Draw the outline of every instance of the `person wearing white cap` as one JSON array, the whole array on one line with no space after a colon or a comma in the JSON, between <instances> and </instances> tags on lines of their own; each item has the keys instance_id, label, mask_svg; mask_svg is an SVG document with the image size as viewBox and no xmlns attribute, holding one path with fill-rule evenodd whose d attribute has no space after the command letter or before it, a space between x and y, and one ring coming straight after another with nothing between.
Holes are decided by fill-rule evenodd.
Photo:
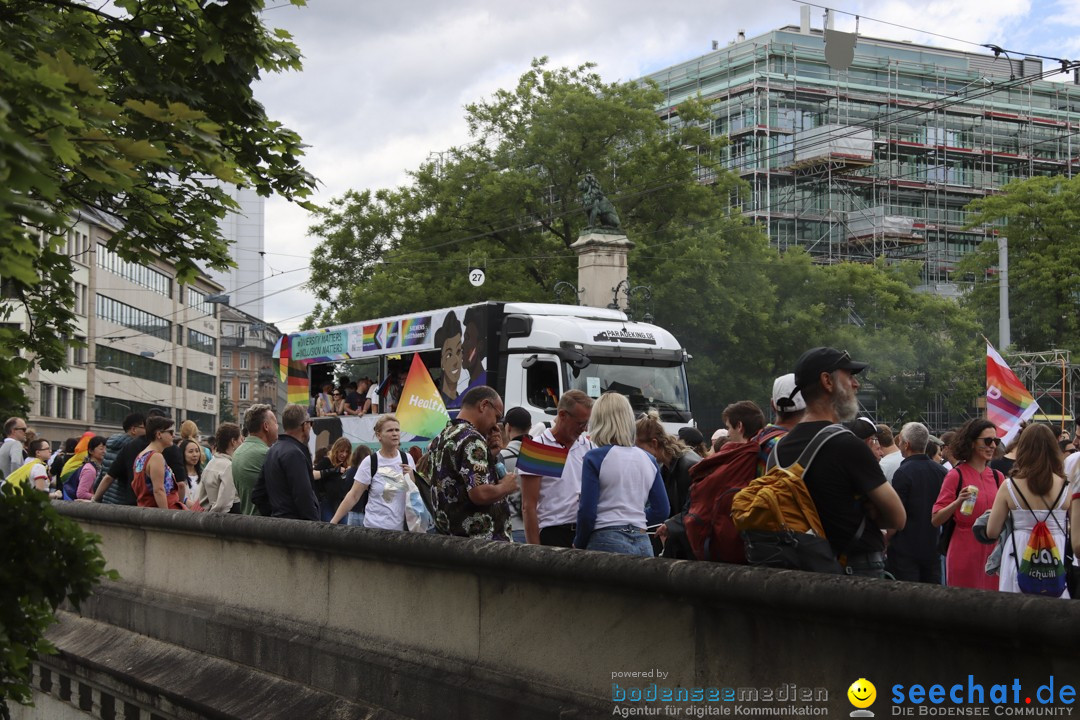
<instances>
[{"instance_id":1,"label":"person wearing white cap","mask_svg":"<svg viewBox=\"0 0 1080 720\"><path fill-rule=\"evenodd\" d=\"M754 438L760 445L758 468L758 476L765 475L768 458L775 444L803 418L807 407L801 393L796 390L794 372L775 378L772 391L771 405L775 418L774 422L768 423Z\"/></svg>"}]
</instances>

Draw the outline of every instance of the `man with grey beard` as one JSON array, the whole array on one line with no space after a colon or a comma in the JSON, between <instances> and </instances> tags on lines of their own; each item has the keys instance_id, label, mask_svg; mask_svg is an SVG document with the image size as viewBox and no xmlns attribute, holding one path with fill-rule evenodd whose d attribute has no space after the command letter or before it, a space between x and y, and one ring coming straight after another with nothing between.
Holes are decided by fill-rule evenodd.
<instances>
[{"instance_id":1,"label":"man with grey beard","mask_svg":"<svg viewBox=\"0 0 1080 720\"><path fill-rule=\"evenodd\" d=\"M885 569L883 530L903 529L906 519L905 510L897 494L887 482L875 457L868 447L851 432L846 430L833 436L821 446L803 478L816 507L831 547L849 574L883 578ZM796 462L802 452L819 432L830 425L853 419L858 409L856 394L859 384L855 376L868 365L851 360L847 352L824 346L806 351L798 360L794 371L796 387L806 404L806 412L801 422L778 442L776 449L778 463L784 468Z\"/></svg>"}]
</instances>

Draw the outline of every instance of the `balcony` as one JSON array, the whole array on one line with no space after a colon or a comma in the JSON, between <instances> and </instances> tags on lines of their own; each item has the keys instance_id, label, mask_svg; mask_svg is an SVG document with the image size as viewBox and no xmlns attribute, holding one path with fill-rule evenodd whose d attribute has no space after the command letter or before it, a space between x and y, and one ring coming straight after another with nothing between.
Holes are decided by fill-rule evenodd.
<instances>
[{"instance_id":1,"label":"balcony","mask_svg":"<svg viewBox=\"0 0 1080 720\"><path fill-rule=\"evenodd\" d=\"M238 349L245 349L257 352L264 352L268 353L272 352L276 343L276 338L267 338L248 335L239 336L233 335L221 335L220 340L221 348Z\"/></svg>"}]
</instances>

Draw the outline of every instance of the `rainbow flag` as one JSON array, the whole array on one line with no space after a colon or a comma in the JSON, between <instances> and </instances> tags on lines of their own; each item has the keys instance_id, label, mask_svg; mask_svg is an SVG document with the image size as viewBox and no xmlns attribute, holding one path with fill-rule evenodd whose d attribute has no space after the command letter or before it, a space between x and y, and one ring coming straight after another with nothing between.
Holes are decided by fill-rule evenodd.
<instances>
[{"instance_id":1,"label":"rainbow flag","mask_svg":"<svg viewBox=\"0 0 1080 720\"><path fill-rule=\"evenodd\" d=\"M309 403L310 384L305 365L292 359L291 342L293 336L286 334L281 337L274 351L279 360L278 369L279 379L286 384L287 403L305 406Z\"/></svg>"},{"instance_id":2,"label":"rainbow flag","mask_svg":"<svg viewBox=\"0 0 1080 720\"><path fill-rule=\"evenodd\" d=\"M364 352L382 350L382 339L383 325L380 323L372 325L366 325L362 327L362 349Z\"/></svg>"},{"instance_id":3,"label":"rainbow flag","mask_svg":"<svg viewBox=\"0 0 1080 720\"><path fill-rule=\"evenodd\" d=\"M396 412L402 431L420 438L434 438L451 420L441 396L421 358L419 353L415 353L398 404Z\"/></svg>"},{"instance_id":4,"label":"rainbow flag","mask_svg":"<svg viewBox=\"0 0 1080 720\"><path fill-rule=\"evenodd\" d=\"M525 437L523 439L516 465L516 469L519 474L537 475L547 477L561 477L569 449L547 445Z\"/></svg>"},{"instance_id":5,"label":"rainbow flag","mask_svg":"<svg viewBox=\"0 0 1080 720\"><path fill-rule=\"evenodd\" d=\"M64 491L64 499L71 500L75 500L74 491L69 498L67 490L72 488L64 488L72 479L74 475L80 471L87 460L88 456L88 445L89 441L95 434L90 431L86 431L81 437L76 446L73 454L64 464L59 477L59 484ZM77 490L77 482L71 486Z\"/></svg>"},{"instance_id":6,"label":"rainbow flag","mask_svg":"<svg viewBox=\"0 0 1080 720\"><path fill-rule=\"evenodd\" d=\"M1031 418L1040 409L1034 398L994 348L988 342L987 347L987 394L986 399L988 419L996 426L998 435L1006 445L1018 434L1021 423Z\"/></svg>"}]
</instances>

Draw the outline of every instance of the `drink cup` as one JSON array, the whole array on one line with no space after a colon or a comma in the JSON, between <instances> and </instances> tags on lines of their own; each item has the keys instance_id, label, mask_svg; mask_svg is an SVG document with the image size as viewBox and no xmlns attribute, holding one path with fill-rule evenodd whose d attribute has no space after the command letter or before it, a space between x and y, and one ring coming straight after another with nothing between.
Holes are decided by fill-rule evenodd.
<instances>
[{"instance_id":1,"label":"drink cup","mask_svg":"<svg viewBox=\"0 0 1080 720\"><path fill-rule=\"evenodd\" d=\"M973 513L978 494L978 488L975 486L969 486L966 488L971 494L962 504L960 510L961 514L966 515L970 515Z\"/></svg>"}]
</instances>

